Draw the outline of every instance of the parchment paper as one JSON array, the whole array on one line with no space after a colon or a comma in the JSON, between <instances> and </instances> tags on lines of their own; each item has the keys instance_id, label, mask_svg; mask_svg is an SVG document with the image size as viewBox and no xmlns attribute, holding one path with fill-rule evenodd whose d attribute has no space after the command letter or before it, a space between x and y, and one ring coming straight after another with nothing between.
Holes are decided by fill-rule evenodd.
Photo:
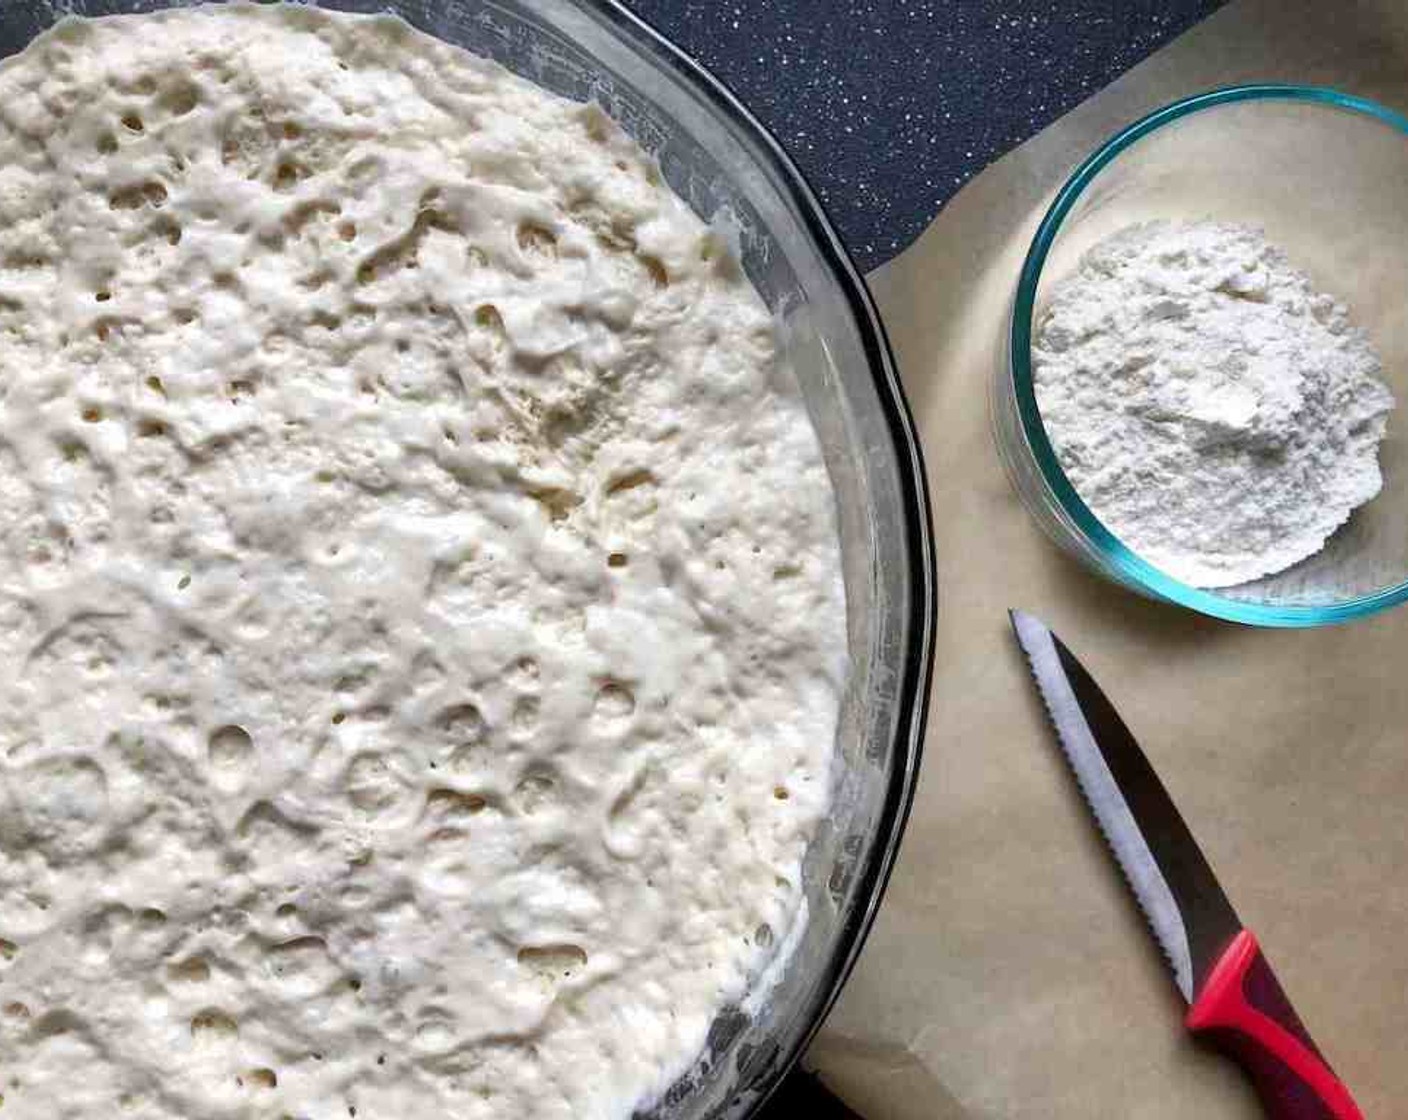
<instances>
[{"instance_id":1,"label":"parchment paper","mask_svg":"<svg viewBox=\"0 0 1408 1120\"><path fill-rule=\"evenodd\" d=\"M940 642L926 759L899 865L860 964L808 1060L868 1120L1252 1119L1262 1114L1235 1069L1187 1040L1175 988L1064 770L1007 627L1006 608L1020 605L1041 615L1069 642L1111 694L1159 769L1246 922L1254 928L1311 1030L1371 1118L1408 1113L1408 957L1401 943L1408 898L1408 608L1365 623L1310 632L1249 631L1141 600L1090 575L1047 543L1010 490L988 434L987 391L1019 262L1047 200L1075 163L1117 128L1158 105L1217 84L1259 79L1325 82L1408 109L1408 3L1238 0L974 180L909 252L871 276L923 437L935 507L940 576Z\"/></svg>"}]
</instances>

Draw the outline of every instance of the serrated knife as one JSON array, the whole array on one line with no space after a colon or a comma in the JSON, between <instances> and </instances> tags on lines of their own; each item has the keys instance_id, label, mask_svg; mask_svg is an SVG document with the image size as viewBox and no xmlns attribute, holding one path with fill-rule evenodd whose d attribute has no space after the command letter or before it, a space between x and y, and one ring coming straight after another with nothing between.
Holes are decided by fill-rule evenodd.
<instances>
[{"instance_id":1,"label":"serrated knife","mask_svg":"<svg viewBox=\"0 0 1408 1120\"><path fill-rule=\"evenodd\" d=\"M1254 935L1241 922L1157 775L1110 701L1063 643L1039 619L1014 610L1011 619L1066 758L1092 812L1173 971L1175 983L1189 1005L1184 1024L1195 1035L1237 1061L1250 1078L1271 1120L1363 1120L1361 1111L1308 1034L1263 955Z\"/></svg>"}]
</instances>

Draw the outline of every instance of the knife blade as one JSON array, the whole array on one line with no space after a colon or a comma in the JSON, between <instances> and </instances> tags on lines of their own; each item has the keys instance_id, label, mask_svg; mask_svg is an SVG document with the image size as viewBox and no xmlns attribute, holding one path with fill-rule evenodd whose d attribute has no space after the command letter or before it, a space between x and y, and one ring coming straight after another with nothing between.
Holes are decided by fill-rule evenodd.
<instances>
[{"instance_id":1,"label":"knife blade","mask_svg":"<svg viewBox=\"0 0 1408 1120\"><path fill-rule=\"evenodd\" d=\"M1286 997L1251 931L1244 927L1163 784L1114 706L1069 649L1039 619L1015 609L1010 618L1064 755L1086 801L1173 972L1175 984L1189 1006L1184 1025L1198 1037L1238 1061L1250 1077L1268 1116L1275 1120L1362 1120L1362 1113L1314 1043Z\"/></svg>"}]
</instances>

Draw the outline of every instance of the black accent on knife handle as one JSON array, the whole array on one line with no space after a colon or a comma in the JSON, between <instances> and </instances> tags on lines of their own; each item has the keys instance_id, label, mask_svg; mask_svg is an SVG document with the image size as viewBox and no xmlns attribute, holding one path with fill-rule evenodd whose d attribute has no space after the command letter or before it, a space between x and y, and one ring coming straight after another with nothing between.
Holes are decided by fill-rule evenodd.
<instances>
[{"instance_id":1,"label":"black accent on knife handle","mask_svg":"<svg viewBox=\"0 0 1408 1120\"><path fill-rule=\"evenodd\" d=\"M1188 1029L1238 1062L1249 1076L1270 1120L1363 1120L1363 1114L1310 1037L1250 931L1242 930L1212 968L1187 1015Z\"/></svg>"}]
</instances>

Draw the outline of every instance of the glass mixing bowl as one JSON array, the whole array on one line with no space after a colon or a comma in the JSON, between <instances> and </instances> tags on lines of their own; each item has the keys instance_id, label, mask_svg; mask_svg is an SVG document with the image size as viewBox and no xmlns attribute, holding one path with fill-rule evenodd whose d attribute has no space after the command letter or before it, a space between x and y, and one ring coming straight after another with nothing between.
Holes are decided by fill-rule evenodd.
<instances>
[{"instance_id":1,"label":"glass mixing bowl","mask_svg":"<svg viewBox=\"0 0 1408 1120\"><path fill-rule=\"evenodd\" d=\"M848 608L851 674L841 716L832 808L806 858L808 924L791 960L760 1005L729 1009L715 1022L707 1052L693 1072L672 1088L648 1120L737 1119L757 1110L815 1032L854 963L892 866L917 772L931 665L935 592L929 513L919 449L881 324L865 287L816 199L781 148L724 87L624 8L604 0L328 0L322 7L359 12L394 12L423 30L499 62L545 88L576 100L595 100L658 159L665 179L696 211L736 229L744 267L770 308L818 432L837 497ZM64 13L95 16L176 6L171 0L6 0L0 10L0 54L14 53Z\"/></svg>"},{"instance_id":2,"label":"glass mixing bowl","mask_svg":"<svg viewBox=\"0 0 1408 1120\"><path fill-rule=\"evenodd\" d=\"M1040 225L1023 266L1012 307L1006 359L997 372L992 397L994 427L1004 463L1027 508L1055 541L1095 571L1138 592L1225 619L1262 626L1297 627L1339 622L1368 615L1408 599L1408 319L1401 309L1408 278L1408 119L1380 105L1329 89L1290 85L1254 85L1222 89L1176 102L1125 128L1088 157L1062 187ZM1032 336L1053 286L1072 273L1086 250L1125 225L1154 219L1195 220L1205 218L1260 227L1316 285L1349 306L1353 323L1367 331L1384 364L1381 376L1399 401L1380 451L1384 490L1330 537L1323 551L1276 575L1214 592L1190 587L1154 568L1123 545L1093 514L1064 475L1044 429L1032 386Z\"/></svg>"}]
</instances>

